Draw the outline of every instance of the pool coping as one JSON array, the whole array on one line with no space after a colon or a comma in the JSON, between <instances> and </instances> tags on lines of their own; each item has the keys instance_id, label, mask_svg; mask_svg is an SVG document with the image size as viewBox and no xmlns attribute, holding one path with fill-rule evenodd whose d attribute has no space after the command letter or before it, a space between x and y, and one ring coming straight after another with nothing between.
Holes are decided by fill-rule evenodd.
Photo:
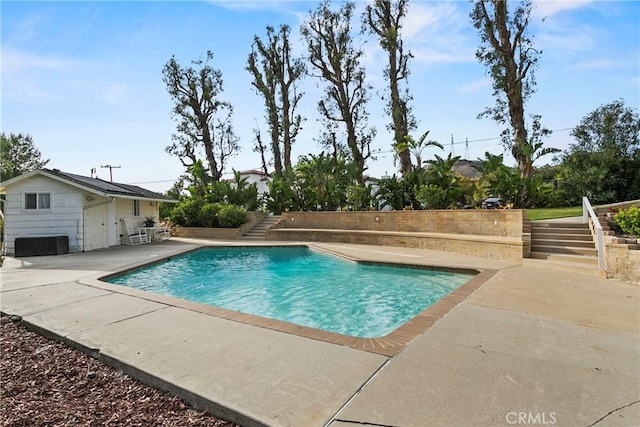
<instances>
[{"instance_id":1,"label":"pool coping","mask_svg":"<svg viewBox=\"0 0 640 427\"><path fill-rule=\"evenodd\" d=\"M414 339L424 333L452 309L463 301L499 271L495 269L468 268L452 266L436 266L413 262L383 262L363 257L355 257L329 248L317 246L311 243L282 244L274 242L274 244L260 245L265 247L300 246L358 263L399 267L408 267L429 270L474 274L472 278L413 317L391 332L381 337L369 338L360 338L255 315L240 312L228 309L190 301L175 297L164 295L106 282L109 278L150 265L163 262L175 257L207 247L221 247L204 244L197 247L175 252L151 261L140 262L125 266L115 271L111 271L96 278L85 278L79 282L86 285L203 314L298 336L319 341L348 347L392 358L401 351ZM232 247L256 247L252 245L235 245Z\"/></svg>"}]
</instances>

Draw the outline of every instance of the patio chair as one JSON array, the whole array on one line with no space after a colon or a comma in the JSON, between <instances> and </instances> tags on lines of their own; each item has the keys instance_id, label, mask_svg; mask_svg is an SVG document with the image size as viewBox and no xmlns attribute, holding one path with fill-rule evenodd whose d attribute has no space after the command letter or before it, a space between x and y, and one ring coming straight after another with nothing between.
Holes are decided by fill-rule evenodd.
<instances>
[{"instance_id":1,"label":"patio chair","mask_svg":"<svg viewBox=\"0 0 640 427\"><path fill-rule=\"evenodd\" d=\"M156 227L154 227L152 231L153 231L154 237L157 240L166 240L171 238L170 231L168 227L160 226Z\"/></svg>"},{"instance_id":2,"label":"patio chair","mask_svg":"<svg viewBox=\"0 0 640 427\"><path fill-rule=\"evenodd\" d=\"M140 244L149 243L150 241L149 237L147 233L146 229L136 228L133 223L133 219L125 218L123 221L125 225L127 232L128 240L130 245L136 245Z\"/></svg>"}]
</instances>

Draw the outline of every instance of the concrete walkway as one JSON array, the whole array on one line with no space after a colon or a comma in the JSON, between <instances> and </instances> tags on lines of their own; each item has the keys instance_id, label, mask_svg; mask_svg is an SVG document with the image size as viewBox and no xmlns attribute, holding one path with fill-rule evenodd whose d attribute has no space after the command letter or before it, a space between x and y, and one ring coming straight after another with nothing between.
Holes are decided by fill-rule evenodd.
<instances>
[{"instance_id":1,"label":"concrete walkway","mask_svg":"<svg viewBox=\"0 0 640 427\"><path fill-rule=\"evenodd\" d=\"M390 247L326 244L317 245L346 255L371 261L406 262L457 267L498 269L498 273L393 358L207 315L165 303L102 289L94 285L97 278L135 264L149 262L205 244L245 245L249 242L206 242L174 238L167 242L60 256L6 259L0 271L2 313L22 316L25 323L44 334L61 339L150 384L184 397L196 406L246 425L301 426L491 426L495 425L640 426L640 287L620 282L442 252Z\"/></svg>"}]
</instances>

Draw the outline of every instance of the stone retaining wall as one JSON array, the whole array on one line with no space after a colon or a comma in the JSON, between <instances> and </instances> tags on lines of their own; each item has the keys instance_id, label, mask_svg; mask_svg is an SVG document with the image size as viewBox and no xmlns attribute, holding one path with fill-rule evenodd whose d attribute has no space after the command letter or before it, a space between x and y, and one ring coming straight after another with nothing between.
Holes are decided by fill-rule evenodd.
<instances>
[{"instance_id":1,"label":"stone retaining wall","mask_svg":"<svg viewBox=\"0 0 640 427\"><path fill-rule=\"evenodd\" d=\"M357 212L290 212L282 214L282 220L267 232L267 240L298 241L318 241L383 245L431 249L512 261L520 261L530 253L530 234L524 230L525 210L425 210L425 211Z\"/></svg>"},{"instance_id":2,"label":"stone retaining wall","mask_svg":"<svg viewBox=\"0 0 640 427\"><path fill-rule=\"evenodd\" d=\"M640 245L636 244L622 244L614 243L606 246L606 269L608 278L614 278L623 281L640 284Z\"/></svg>"},{"instance_id":3,"label":"stone retaining wall","mask_svg":"<svg viewBox=\"0 0 640 427\"><path fill-rule=\"evenodd\" d=\"M284 228L328 229L387 231L448 233L509 237L520 238L523 233L523 219L525 211L521 210L491 209L492 210L419 210L382 212L378 211L334 212L288 212L281 215Z\"/></svg>"}]
</instances>

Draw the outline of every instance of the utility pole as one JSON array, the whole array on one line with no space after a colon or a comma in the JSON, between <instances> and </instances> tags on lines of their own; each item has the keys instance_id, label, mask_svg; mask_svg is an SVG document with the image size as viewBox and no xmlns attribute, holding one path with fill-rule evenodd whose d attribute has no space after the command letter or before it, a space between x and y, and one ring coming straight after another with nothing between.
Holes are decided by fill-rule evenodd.
<instances>
[{"instance_id":1,"label":"utility pole","mask_svg":"<svg viewBox=\"0 0 640 427\"><path fill-rule=\"evenodd\" d=\"M121 168L121 166L114 166L107 164L109 165L101 165L101 168L108 168L110 171L110 181L113 182L113 180L112 169L117 168Z\"/></svg>"},{"instance_id":2,"label":"utility pole","mask_svg":"<svg viewBox=\"0 0 640 427\"><path fill-rule=\"evenodd\" d=\"M454 136L455 135L451 134L451 147L450 151L452 156L454 155Z\"/></svg>"}]
</instances>

